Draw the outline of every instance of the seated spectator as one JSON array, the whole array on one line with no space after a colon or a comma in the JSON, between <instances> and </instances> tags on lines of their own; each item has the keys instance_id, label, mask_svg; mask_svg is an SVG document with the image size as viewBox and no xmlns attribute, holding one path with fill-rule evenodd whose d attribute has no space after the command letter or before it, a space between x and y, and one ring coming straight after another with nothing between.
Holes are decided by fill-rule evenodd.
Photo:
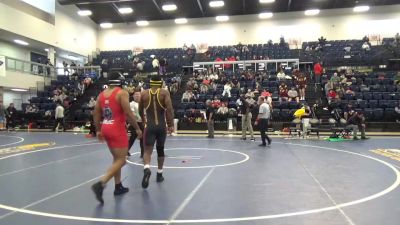
<instances>
[{"instance_id":1,"label":"seated spectator","mask_svg":"<svg viewBox=\"0 0 400 225\"><path fill-rule=\"evenodd\" d=\"M226 96L226 94L229 99L231 96L231 91L232 87L231 82L227 82L224 86L224 90L223 91L222 96Z\"/></svg>"},{"instance_id":2,"label":"seated spectator","mask_svg":"<svg viewBox=\"0 0 400 225\"><path fill-rule=\"evenodd\" d=\"M345 94L349 94L350 95L355 96L355 92L350 88L352 87L347 87L345 93Z\"/></svg>"},{"instance_id":3,"label":"seated spectator","mask_svg":"<svg viewBox=\"0 0 400 225\"><path fill-rule=\"evenodd\" d=\"M177 93L179 88L178 85L178 84L179 83L175 82L171 84L170 89L171 94L173 94L173 95Z\"/></svg>"},{"instance_id":4,"label":"seated spectator","mask_svg":"<svg viewBox=\"0 0 400 225\"><path fill-rule=\"evenodd\" d=\"M187 101L187 102L191 101L194 97L193 92L189 89L187 90L183 93L182 100L182 102Z\"/></svg>"},{"instance_id":5,"label":"seated spectator","mask_svg":"<svg viewBox=\"0 0 400 225\"><path fill-rule=\"evenodd\" d=\"M32 105L27 105L26 110L25 108L25 113L32 113Z\"/></svg>"},{"instance_id":6,"label":"seated spectator","mask_svg":"<svg viewBox=\"0 0 400 225\"><path fill-rule=\"evenodd\" d=\"M59 96L59 100L62 101L64 101L67 97L67 96L63 91Z\"/></svg>"},{"instance_id":7,"label":"seated spectator","mask_svg":"<svg viewBox=\"0 0 400 225\"><path fill-rule=\"evenodd\" d=\"M267 97L271 97L273 95L268 91L270 90L264 89L263 90L260 95L261 96L265 98Z\"/></svg>"},{"instance_id":8,"label":"seated spectator","mask_svg":"<svg viewBox=\"0 0 400 225\"><path fill-rule=\"evenodd\" d=\"M210 81L208 77L206 77L202 82L203 84L208 85L209 85L211 81Z\"/></svg>"},{"instance_id":9,"label":"seated spectator","mask_svg":"<svg viewBox=\"0 0 400 225\"><path fill-rule=\"evenodd\" d=\"M277 76L278 80L285 80L286 78L286 76L283 70L282 69L278 72Z\"/></svg>"},{"instance_id":10,"label":"seated spectator","mask_svg":"<svg viewBox=\"0 0 400 225\"><path fill-rule=\"evenodd\" d=\"M338 99L338 96L335 90L334 89L330 89L327 96L328 100L328 102L332 102L330 101L334 100Z\"/></svg>"},{"instance_id":11,"label":"seated spectator","mask_svg":"<svg viewBox=\"0 0 400 225\"><path fill-rule=\"evenodd\" d=\"M94 108L96 104L96 102L95 97L91 97L91 98L88 104L86 105L90 108Z\"/></svg>"},{"instance_id":12,"label":"seated spectator","mask_svg":"<svg viewBox=\"0 0 400 225\"><path fill-rule=\"evenodd\" d=\"M396 111L395 119L396 117L396 122L399 123L400 117L400 101L398 105L398 106L395 107L395 113Z\"/></svg>"},{"instance_id":13,"label":"seated spectator","mask_svg":"<svg viewBox=\"0 0 400 225\"><path fill-rule=\"evenodd\" d=\"M251 89L248 89L246 94L245 95L246 99L247 97L254 98L255 97L254 92L251 91Z\"/></svg>"},{"instance_id":14,"label":"seated spectator","mask_svg":"<svg viewBox=\"0 0 400 225\"><path fill-rule=\"evenodd\" d=\"M221 101L217 98L219 97L215 96L214 99L211 104L213 108L218 109L221 105Z\"/></svg>"},{"instance_id":15,"label":"seated spectator","mask_svg":"<svg viewBox=\"0 0 400 225\"><path fill-rule=\"evenodd\" d=\"M88 88L92 83L92 79L90 77L86 77L84 80L85 89L86 88Z\"/></svg>"},{"instance_id":16,"label":"seated spectator","mask_svg":"<svg viewBox=\"0 0 400 225\"><path fill-rule=\"evenodd\" d=\"M205 94L208 92L209 86L204 84L201 84L200 87L200 93Z\"/></svg>"},{"instance_id":17,"label":"seated spectator","mask_svg":"<svg viewBox=\"0 0 400 225\"><path fill-rule=\"evenodd\" d=\"M378 76L379 81L380 80L384 80L385 78L385 74L384 73L380 73Z\"/></svg>"},{"instance_id":18,"label":"seated spectator","mask_svg":"<svg viewBox=\"0 0 400 225\"><path fill-rule=\"evenodd\" d=\"M299 102L299 98L297 90L296 91L295 87L292 87L291 90L288 91L288 97L289 101L294 101Z\"/></svg>"},{"instance_id":19,"label":"seated spectator","mask_svg":"<svg viewBox=\"0 0 400 225\"><path fill-rule=\"evenodd\" d=\"M287 101L288 99L288 88L286 84L282 82L280 86L279 87L279 95L281 103L283 101Z\"/></svg>"},{"instance_id":20,"label":"seated spectator","mask_svg":"<svg viewBox=\"0 0 400 225\"><path fill-rule=\"evenodd\" d=\"M240 89L240 83L236 76L233 76L231 83L232 84L232 88L235 88Z\"/></svg>"},{"instance_id":21,"label":"seated spectator","mask_svg":"<svg viewBox=\"0 0 400 225\"><path fill-rule=\"evenodd\" d=\"M394 85L396 85L400 83L400 72L396 72L398 73L394 76Z\"/></svg>"},{"instance_id":22,"label":"seated spectator","mask_svg":"<svg viewBox=\"0 0 400 225\"><path fill-rule=\"evenodd\" d=\"M222 103L220 107L218 108L217 113L217 114L221 115L225 115L228 114L229 111L227 105L226 107L226 103Z\"/></svg>"},{"instance_id":23,"label":"seated spectator","mask_svg":"<svg viewBox=\"0 0 400 225\"><path fill-rule=\"evenodd\" d=\"M332 82L330 81L329 81L325 84L324 88L326 97L328 94L329 90L334 89L334 86Z\"/></svg>"},{"instance_id":24,"label":"seated spectator","mask_svg":"<svg viewBox=\"0 0 400 225\"><path fill-rule=\"evenodd\" d=\"M339 85L339 83L341 80L341 78L339 77L337 72L335 72L331 78L330 80L335 87Z\"/></svg>"}]
</instances>

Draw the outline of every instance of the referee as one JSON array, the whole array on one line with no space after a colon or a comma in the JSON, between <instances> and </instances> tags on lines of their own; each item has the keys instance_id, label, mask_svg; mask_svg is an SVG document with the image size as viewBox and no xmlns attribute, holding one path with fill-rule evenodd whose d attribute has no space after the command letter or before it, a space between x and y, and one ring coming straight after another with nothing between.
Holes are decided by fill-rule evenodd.
<instances>
[{"instance_id":1,"label":"referee","mask_svg":"<svg viewBox=\"0 0 400 225\"><path fill-rule=\"evenodd\" d=\"M267 139L269 145L271 144L271 140L266 133L268 129L268 121L270 118L271 113L271 109L269 104L265 102L265 98L261 96L258 101L259 107L259 113L255 122L256 127L258 124L260 130L262 142L263 143L258 146L264 147L267 145L266 140Z\"/></svg>"}]
</instances>

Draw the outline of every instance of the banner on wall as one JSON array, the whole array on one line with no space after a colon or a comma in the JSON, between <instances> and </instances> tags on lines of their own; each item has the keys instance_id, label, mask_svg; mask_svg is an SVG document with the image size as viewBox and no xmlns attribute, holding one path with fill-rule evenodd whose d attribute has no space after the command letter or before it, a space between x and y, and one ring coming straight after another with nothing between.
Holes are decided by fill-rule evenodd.
<instances>
[{"instance_id":1,"label":"banner on wall","mask_svg":"<svg viewBox=\"0 0 400 225\"><path fill-rule=\"evenodd\" d=\"M5 64L6 64L5 60L5 56L1 56L0 54L0 76L3 76L4 78L5 74Z\"/></svg>"}]
</instances>

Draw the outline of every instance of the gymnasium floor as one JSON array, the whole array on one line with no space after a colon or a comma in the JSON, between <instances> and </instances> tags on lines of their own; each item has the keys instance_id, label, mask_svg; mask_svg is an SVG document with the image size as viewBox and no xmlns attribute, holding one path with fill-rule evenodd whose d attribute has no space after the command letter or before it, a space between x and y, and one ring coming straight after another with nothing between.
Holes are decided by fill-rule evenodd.
<instances>
[{"instance_id":1,"label":"gymnasium floor","mask_svg":"<svg viewBox=\"0 0 400 225\"><path fill-rule=\"evenodd\" d=\"M110 164L110 156L105 145L97 143L95 139L86 139L82 134L64 133L11 133L1 132L0 140L0 225L42 225L59 224L68 225L101 224L177 224L217 224L326 225L398 225L400 220L400 162L399 146L399 138L374 138L364 141L332 142L312 140L287 140L283 138L273 138L272 147L260 148L257 143L227 137L210 140L200 137L169 137L166 146L168 156L164 173L165 181L159 184L155 182L155 168L152 169L151 183L147 191L141 188L142 169L136 145L127 165L123 169L123 184L131 190L123 196L113 197L113 185L111 181L104 192L105 206L99 206L90 189L90 185L96 181Z\"/></svg>"}]
</instances>

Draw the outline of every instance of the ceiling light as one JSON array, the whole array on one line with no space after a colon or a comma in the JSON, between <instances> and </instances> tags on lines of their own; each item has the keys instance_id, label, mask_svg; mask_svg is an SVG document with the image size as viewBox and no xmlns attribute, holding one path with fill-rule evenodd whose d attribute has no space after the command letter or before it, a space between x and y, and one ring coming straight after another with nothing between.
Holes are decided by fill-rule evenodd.
<instances>
[{"instance_id":1,"label":"ceiling light","mask_svg":"<svg viewBox=\"0 0 400 225\"><path fill-rule=\"evenodd\" d=\"M361 5L363 6L357 6L353 8L353 11L356 12L365 12L369 10L370 8L370 7L366 5Z\"/></svg>"},{"instance_id":2,"label":"ceiling light","mask_svg":"<svg viewBox=\"0 0 400 225\"><path fill-rule=\"evenodd\" d=\"M271 12L263 12L265 13L260 13L259 16L260 19L265 19L273 17L273 13Z\"/></svg>"},{"instance_id":3,"label":"ceiling light","mask_svg":"<svg viewBox=\"0 0 400 225\"><path fill-rule=\"evenodd\" d=\"M166 4L162 6L162 9L165 11L175 11L177 8L178 7L174 4Z\"/></svg>"},{"instance_id":4,"label":"ceiling light","mask_svg":"<svg viewBox=\"0 0 400 225\"><path fill-rule=\"evenodd\" d=\"M145 26L149 25L149 22L145 20L141 20L136 22L137 26Z\"/></svg>"},{"instance_id":5,"label":"ceiling light","mask_svg":"<svg viewBox=\"0 0 400 225\"><path fill-rule=\"evenodd\" d=\"M224 1L210 1L209 4L209 6L214 8L219 7L225 6L224 5Z\"/></svg>"},{"instance_id":6,"label":"ceiling light","mask_svg":"<svg viewBox=\"0 0 400 225\"><path fill-rule=\"evenodd\" d=\"M26 42L21 40L16 39L15 41L14 39L14 42L21 45L25 45L26 46L30 44Z\"/></svg>"},{"instance_id":7,"label":"ceiling light","mask_svg":"<svg viewBox=\"0 0 400 225\"><path fill-rule=\"evenodd\" d=\"M259 2L263 4L268 3L272 3L276 1L274 0L259 0Z\"/></svg>"},{"instance_id":8,"label":"ceiling light","mask_svg":"<svg viewBox=\"0 0 400 225\"><path fill-rule=\"evenodd\" d=\"M229 17L225 15L221 15L223 16L218 16L216 17L216 21L221 22L228 21L229 19Z\"/></svg>"},{"instance_id":9,"label":"ceiling light","mask_svg":"<svg viewBox=\"0 0 400 225\"><path fill-rule=\"evenodd\" d=\"M78 15L83 16L88 16L92 15L92 12L89 10L80 10L79 12L78 10Z\"/></svg>"},{"instance_id":10,"label":"ceiling light","mask_svg":"<svg viewBox=\"0 0 400 225\"><path fill-rule=\"evenodd\" d=\"M305 13L305 15L310 16L318 15L320 12L320 10L318 9L309 9L311 10L306 10Z\"/></svg>"},{"instance_id":11,"label":"ceiling light","mask_svg":"<svg viewBox=\"0 0 400 225\"><path fill-rule=\"evenodd\" d=\"M100 23L100 27L103 28L107 29L108 28L112 28L113 26L113 24L111 23Z\"/></svg>"},{"instance_id":12,"label":"ceiling light","mask_svg":"<svg viewBox=\"0 0 400 225\"><path fill-rule=\"evenodd\" d=\"M119 8L118 11L122 14L129 14L133 12L133 9L129 7L122 7L124 8Z\"/></svg>"},{"instance_id":13,"label":"ceiling light","mask_svg":"<svg viewBox=\"0 0 400 225\"><path fill-rule=\"evenodd\" d=\"M13 88L9 90L11 90L17 92L25 92L29 91L25 89Z\"/></svg>"},{"instance_id":14,"label":"ceiling light","mask_svg":"<svg viewBox=\"0 0 400 225\"><path fill-rule=\"evenodd\" d=\"M176 20L175 18L175 23L178 24L186 24L187 23L187 19L185 18L177 18Z\"/></svg>"}]
</instances>

